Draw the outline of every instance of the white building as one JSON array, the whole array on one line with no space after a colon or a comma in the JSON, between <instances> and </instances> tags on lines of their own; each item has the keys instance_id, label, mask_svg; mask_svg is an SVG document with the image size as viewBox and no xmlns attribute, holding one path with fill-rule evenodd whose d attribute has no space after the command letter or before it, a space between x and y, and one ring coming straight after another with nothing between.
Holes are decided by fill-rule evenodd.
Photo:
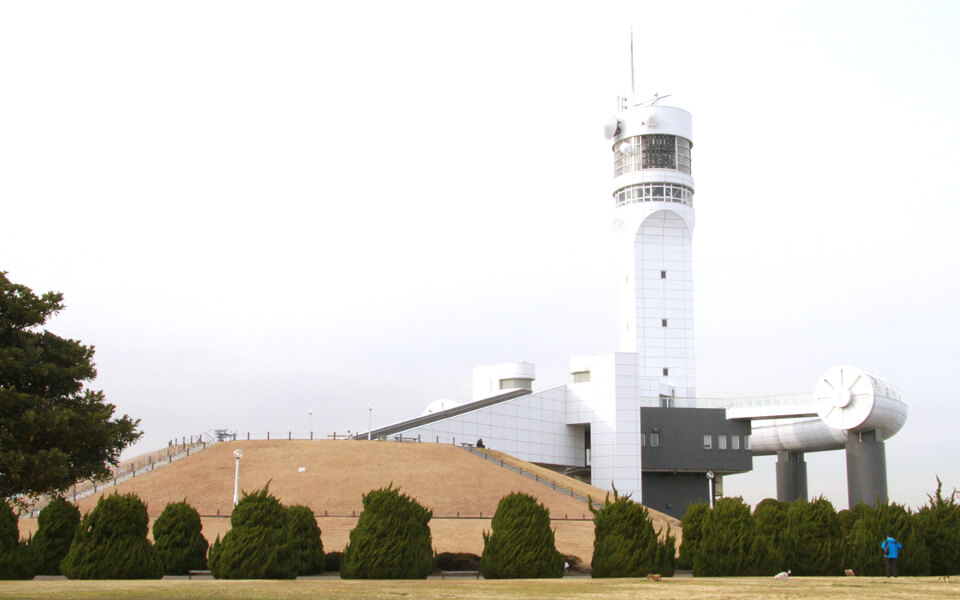
<instances>
[{"instance_id":1,"label":"white building","mask_svg":"<svg viewBox=\"0 0 960 600\"><path fill-rule=\"evenodd\" d=\"M441 443L473 443L482 438L487 446L544 466L583 477L598 487L630 494L655 509L681 517L687 504L722 494L722 476L751 470L753 454L778 454L778 497L784 501L807 496L804 452L847 448L849 503L887 498L883 440L895 434L906 419L906 407L891 384L852 367L838 367L823 375L812 395L717 400L696 398L692 261L692 237L695 223L692 166L692 115L681 109L662 105L656 100L628 105L605 126L615 168L610 203L613 213L618 269L620 348L614 353L572 357L570 361L571 383L534 392L535 366L523 361L475 368L473 402L444 408L432 405L423 416L372 431L373 436L397 436Z\"/></svg>"}]
</instances>

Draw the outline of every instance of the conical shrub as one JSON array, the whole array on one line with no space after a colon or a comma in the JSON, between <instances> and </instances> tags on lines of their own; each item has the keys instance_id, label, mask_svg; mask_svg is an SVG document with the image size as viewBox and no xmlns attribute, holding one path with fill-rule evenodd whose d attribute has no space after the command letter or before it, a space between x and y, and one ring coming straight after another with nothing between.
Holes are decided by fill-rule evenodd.
<instances>
[{"instance_id":1,"label":"conical shrub","mask_svg":"<svg viewBox=\"0 0 960 600\"><path fill-rule=\"evenodd\" d=\"M324 572L324 556L321 533L312 510L307 507L299 505L287 507L288 519L287 536L297 567L297 575L312 575Z\"/></svg>"},{"instance_id":2,"label":"conical shrub","mask_svg":"<svg viewBox=\"0 0 960 600\"><path fill-rule=\"evenodd\" d=\"M753 523L749 507L739 497L718 499L715 503L714 508L707 513L703 521L700 539L694 561L693 567L695 576L741 576L749 570L749 552L753 542Z\"/></svg>"},{"instance_id":3,"label":"conical shrub","mask_svg":"<svg viewBox=\"0 0 960 600\"><path fill-rule=\"evenodd\" d=\"M66 555L76 534L81 519L79 509L73 504L60 496L52 501L39 512L38 519L38 529L31 541L31 551L37 575L58 575L62 574L60 563Z\"/></svg>"},{"instance_id":4,"label":"conical shrub","mask_svg":"<svg viewBox=\"0 0 960 600\"><path fill-rule=\"evenodd\" d=\"M787 525L787 514L788 504L773 499L767 498L758 503L752 515L754 533L748 553L744 574L752 576L768 576L789 569L784 563L782 537Z\"/></svg>"},{"instance_id":5,"label":"conical shrub","mask_svg":"<svg viewBox=\"0 0 960 600\"><path fill-rule=\"evenodd\" d=\"M221 541L218 537L210 551L208 559L210 569L214 577L228 579L291 579L296 577L297 567L287 536L287 513L277 498L270 494L266 487L251 493L245 493L231 514L231 528Z\"/></svg>"},{"instance_id":6,"label":"conical shrub","mask_svg":"<svg viewBox=\"0 0 960 600\"><path fill-rule=\"evenodd\" d=\"M185 502L169 503L153 524L153 535L156 549L165 575L185 575L191 570L201 570L207 568L207 559L208 543L202 534L202 523L198 512Z\"/></svg>"},{"instance_id":7,"label":"conical shrub","mask_svg":"<svg viewBox=\"0 0 960 600\"><path fill-rule=\"evenodd\" d=\"M413 499L391 486L371 491L363 496L363 509L356 526L350 533L349 542L343 553L340 569L341 577L347 579L424 579L432 572L434 564L434 554L429 526L432 513Z\"/></svg>"},{"instance_id":8,"label":"conical shrub","mask_svg":"<svg viewBox=\"0 0 960 600\"><path fill-rule=\"evenodd\" d=\"M492 532L483 532L484 547L481 559L481 572L485 578L541 578L562 577L564 572L564 557L556 550L554 533L550 526L549 511L531 495L515 492L501 498L491 524Z\"/></svg>"},{"instance_id":9,"label":"conical shrub","mask_svg":"<svg viewBox=\"0 0 960 600\"><path fill-rule=\"evenodd\" d=\"M682 541L679 552L678 567L682 569L692 570L694 561L702 535L702 523L710 509L708 504L701 502L689 504L687 510L681 521Z\"/></svg>"},{"instance_id":10,"label":"conical shrub","mask_svg":"<svg viewBox=\"0 0 960 600\"><path fill-rule=\"evenodd\" d=\"M595 536L592 564L592 576L596 578L607 577L642 577L649 574L673 575L673 551L675 544L668 532L666 539L661 543L649 517L648 509L626 496L619 496L615 489L613 503L607 496L603 508L594 508L591 501L590 509L594 516ZM669 542L669 547L664 547Z\"/></svg>"},{"instance_id":11,"label":"conical shrub","mask_svg":"<svg viewBox=\"0 0 960 600\"><path fill-rule=\"evenodd\" d=\"M11 506L5 501L0 501L0 579L8 580L17 579L31 579L34 575L34 571L27 545L19 540L18 519Z\"/></svg>"},{"instance_id":12,"label":"conical shrub","mask_svg":"<svg viewBox=\"0 0 960 600\"><path fill-rule=\"evenodd\" d=\"M937 488L934 496L930 496L928 505L921 507L917 514L917 519L923 532L925 543L930 553L930 575L940 576L960 573L960 507L955 500L956 490L945 499L942 494L942 481L937 476Z\"/></svg>"},{"instance_id":13,"label":"conical shrub","mask_svg":"<svg viewBox=\"0 0 960 600\"><path fill-rule=\"evenodd\" d=\"M146 507L135 494L101 496L94 510L84 516L69 550L61 564L62 571L69 579L138 579L161 578L162 568L156 550L146 537L148 529L148 519Z\"/></svg>"},{"instance_id":14,"label":"conical shrub","mask_svg":"<svg viewBox=\"0 0 960 600\"><path fill-rule=\"evenodd\" d=\"M843 548L842 529L840 519L832 504L822 496L811 502L801 499L791 502L787 510L787 524L782 535L782 545L785 563L792 571L794 575L811 576L841 575L843 571Z\"/></svg>"}]
</instances>

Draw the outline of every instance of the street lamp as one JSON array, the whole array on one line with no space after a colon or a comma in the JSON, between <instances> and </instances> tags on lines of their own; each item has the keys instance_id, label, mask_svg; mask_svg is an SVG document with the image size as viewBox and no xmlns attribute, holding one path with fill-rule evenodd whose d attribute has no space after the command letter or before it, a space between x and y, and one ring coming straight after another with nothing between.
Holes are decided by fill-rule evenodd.
<instances>
[{"instance_id":1,"label":"street lamp","mask_svg":"<svg viewBox=\"0 0 960 600\"><path fill-rule=\"evenodd\" d=\"M711 509L714 508L714 481L715 475L713 471L708 471L706 474L709 484L709 504Z\"/></svg>"},{"instance_id":2,"label":"street lamp","mask_svg":"<svg viewBox=\"0 0 960 600\"><path fill-rule=\"evenodd\" d=\"M368 427L368 440L372 440L372 404L368 404L367 407L369 412Z\"/></svg>"},{"instance_id":3,"label":"street lamp","mask_svg":"<svg viewBox=\"0 0 960 600\"><path fill-rule=\"evenodd\" d=\"M240 459L243 455L242 450L236 449L233 454L236 460L235 475L235 487L233 501L233 506L236 507L239 501L239 463Z\"/></svg>"}]
</instances>

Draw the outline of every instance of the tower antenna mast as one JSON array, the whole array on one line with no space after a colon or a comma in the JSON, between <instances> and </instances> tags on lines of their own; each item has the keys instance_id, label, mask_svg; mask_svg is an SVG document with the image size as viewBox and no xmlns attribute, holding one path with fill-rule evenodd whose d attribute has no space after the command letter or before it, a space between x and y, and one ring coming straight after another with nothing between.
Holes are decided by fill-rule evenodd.
<instances>
[{"instance_id":1,"label":"tower antenna mast","mask_svg":"<svg viewBox=\"0 0 960 600\"><path fill-rule=\"evenodd\" d=\"M633 28L631 25L630 32L630 59L631 81L631 102L635 96L635 78L634 55L633 32Z\"/></svg>"}]
</instances>

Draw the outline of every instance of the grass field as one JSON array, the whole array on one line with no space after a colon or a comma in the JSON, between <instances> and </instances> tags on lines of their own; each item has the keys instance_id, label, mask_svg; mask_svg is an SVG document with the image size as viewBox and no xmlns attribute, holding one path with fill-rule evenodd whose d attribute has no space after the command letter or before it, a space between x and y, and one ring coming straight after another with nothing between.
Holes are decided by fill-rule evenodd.
<instances>
[{"instance_id":1,"label":"grass field","mask_svg":"<svg viewBox=\"0 0 960 600\"><path fill-rule=\"evenodd\" d=\"M567 578L560 580L514 580L478 581L473 579L400 581L347 581L333 578L305 579L290 581L219 581L215 580L111 581L42 581L0 582L0 599L115 599L119 598L156 599L323 599L366 600L372 599L481 600L537 599L658 600L663 599L702 600L724 599L739 600L782 599L799 600L830 599L859 600L871 598L896 599L960 598L960 582L945 584L933 577L888 579L882 578L820 578L810 577L781 582L770 578L686 578L668 579L658 582L636 579L595 580L587 578Z\"/></svg>"}]
</instances>

